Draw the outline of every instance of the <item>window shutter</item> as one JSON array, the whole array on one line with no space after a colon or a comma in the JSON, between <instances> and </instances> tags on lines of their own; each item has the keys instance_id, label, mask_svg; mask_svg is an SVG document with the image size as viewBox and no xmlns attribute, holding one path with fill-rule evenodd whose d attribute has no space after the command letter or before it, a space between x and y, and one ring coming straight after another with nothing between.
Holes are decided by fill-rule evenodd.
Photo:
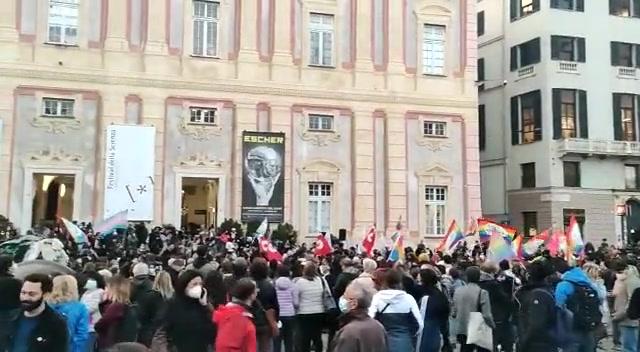
<instances>
[{"instance_id":1,"label":"window shutter","mask_svg":"<svg viewBox=\"0 0 640 352\"><path fill-rule=\"evenodd\" d=\"M577 57L577 61L582 63L586 62L586 42L585 38L576 38L577 42L577 52L578 50Z\"/></svg>"},{"instance_id":2,"label":"window shutter","mask_svg":"<svg viewBox=\"0 0 640 352\"><path fill-rule=\"evenodd\" d=\"M560 41L558 36L552 35L551 38L551 59L554 60L559 60L560 54Z\"/></svg>"},{"instance_id":3,"label":"window shutter","mask_svg":"<svg viewBox=\"0 0 640 352\"><path fill-rule=\"evenodd\" d=\"M551 0L551 8L557 8L559 7L558 0Z\"/></svg>"},{"instance_id":4,"label":"window shutter","mask_svg":"<svg viewBox=\"0 0 640 352\"><path fill-rule=\"evenodd\" d=\"M575 6L576 11L583 12L584 12L584 0L576 0L576 8Z\"/></svg>"},{"instance_id":5,"label":"window shutter","mask_svg":"<svg viewBox=\"0 0 640 352\"><path fill-rule=\"evenodd\" d=\"M578 121L579 126L578 135L579 138L588 139L588 111L587 92L583 90L577 90L578 108Z\"/></svg>"},{"instance_id":6,"label":"window shutter","mask_svg":"<svg viewBox=\"0 0 640 352\"><path fill-rule=\"evenodd\" d=\"M518 68L518 46L512 46L510 52L510 70L513 71L517 70Z\"/></svg>"},{"instance_id":7,"label":"window shutter","mask_svg":"<svg viewBox=\"0 0 640 352\"><path fill-rule=\"evenodd\" d=\"M617 93L613 93L613 117L614 135L614 139L619 141L623 139L622 136L622 123L621 118L622 120L621 111L621 94Z\"/></svg>"},{"instance_id":8,"label":"window shutter","mask_svg":"<svg viewBox=\"0 0 640 352\"><path fill-rule=\"evenodd\" d=\"M541 110L542 106L541 101L541 90L536 91L532 92L534 99L534 123L535 129L534 136L534 140L538 141L542 140L542 114Z\"/></svg>"},{"instance_id":9,"label":"window shutter","mask_svg":"<svg viewBox=\"0 0 640 352\"><path fill-rule=\"evenodd\" d=\"M619 59L618 54L618 43L616 42L611 42L611 65L614 66L618 66Z\"/></svg>"},{"instance_id":10,"label":"window shutter","mask_svg":"<svg viewBox=\"0 0 640 352\"><path fill-rule=\"evenodd\" d=\"M552 88L552 100L553 122L553 139L555 140L562 139L561 122L562 122L561 111L561 94L562 90L557 88Z\"/></svg>"},{"instance_id":11,"label":"window shutter","mask_svg":"<svg viewBox=\"0 0 640 352\"><path fill-rule=\"evenodd\" d=\"M633 15L635 17L640 17L640 0L634 0L633 5L634 5L633 8L634 8Z\"/></svg>"},{"instance_id":12,"label":"window shutter","mask_svg":"<svg viewBox=\"0 0 640 352\"><path fill-rule=\"evenodd\" d=\"M510 0L510 18L512 21L518 18L519 16L519 0Z\"/></svg>"},{"instance_id":13,"label":"window shutter","mask_svg":"<svg viewBox=\"0 0 640 352\"><path fill-rule=\"evenodd\" d=\"M516 145L520 144L519 139L519 96L515 96L511 98L511 133L512 145Z\"/></svg>"},{"instance_id":14,"label":"window shutter","mask_svg":"<svg viewBox=\"0 0 640 352\"><path fill-rule=\"evenodd\" d=\"M477 62L477 75L478 75L477 79L481 84L484 80L485 82L485 63L484 58L480 58Z\"/></svg>"},{"instance_id":15,"label":"window shutter","mask_svg":"<svg viewBox=\"0 0 640 352\"><path fill-rule=\"evenodd\" d=\"M486 145L486 130L485 126L486 120L486 109L485 105L479 105L478 109L479 131L479 148L480 150L484 150Z\"/></svg>"},{"instance_id":16,"label":"window shutter","mask_svg":"<svg viewBox=\"0 0 640 352\"><path fill-rule=\"evenodd\" d=\"M533 11L535 12L540 10L540 0L533 0L532 7L533 7Z\"/></svg>"},{"instance_id":17,"label":"window shutter","mask_svg":"<svg viewBox=\"0 0 640 352\"><path fill-rule=\"evenodd\" d=\"M485 28L485 12L483 11L481 11L477 13L477 35L480 36L484 34Z\"/></svg>"},{"instance_id":18,"label":"window shutter","mask_svg":"<svg viewBox=\"0 0 640 352\"><path fill-rule=\"evenodd\" d=\"M541 54L540 39L539 37L532 40L532 44L534 49L532 55L532 62L533 64L538 63L541 61Z\"/></svg>"}]
</instances>

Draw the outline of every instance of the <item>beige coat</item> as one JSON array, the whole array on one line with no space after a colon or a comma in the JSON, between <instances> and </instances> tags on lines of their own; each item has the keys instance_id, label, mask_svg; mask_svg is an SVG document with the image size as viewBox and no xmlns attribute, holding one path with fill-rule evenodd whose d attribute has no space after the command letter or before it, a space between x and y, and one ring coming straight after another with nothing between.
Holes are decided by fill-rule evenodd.
<instances>
[{"instance_id":1,"label":"beige coat","mask_svg":"<svg viewBox=\"0 0 640 352\"><path fill-rule=\"evenodd\" d=\"M341 319L342 327L336 334L329 347L329 352L388 352L386 333L385 329L379 322L368 315L366 310L351 311Z\"/></svg>"}]
</instances>

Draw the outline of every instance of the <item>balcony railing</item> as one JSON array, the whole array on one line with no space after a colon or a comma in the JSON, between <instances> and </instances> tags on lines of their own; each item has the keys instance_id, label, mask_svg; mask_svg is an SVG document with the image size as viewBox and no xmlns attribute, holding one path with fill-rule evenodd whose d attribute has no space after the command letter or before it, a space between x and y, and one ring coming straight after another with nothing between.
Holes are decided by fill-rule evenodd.
<instances>
[{"instance_id":1,"label":"balcony railing","mask_svg":"<svg viewBox=\"0 0 640 352\"><path fill-rule=\"evenodd\" d=\"M557 149L560 154L581 154L592 155L615 156L636 156L640 157L640 142L621 141L609 140L598 140L575 138L571 138L567 139L563 139L558 141L559 144Z\"/></svg>"},{"instance_id":2,"label":"balcony railing","mask_svg":"<svg viewBox=\"0 0 640 352\"><path fill-rule=\"evenodd\" d=\"M638 73L636 68L628 67L619 67L617 76L620 78L638 78Z\"/></svg>"},{"instance_id":3,"label":"balcony railing","mask_svg":"<svg viewBox=\"0 0 640 352\"><path fill-rule=\"evenodd\" d=\"M518 79L522 79L536 75L535 74L535 72L534 65L529 65L531 66L524 67L517 70L517 75Z\"/></svg>"},{"instance_id":4,"label":"balcony railing","mask_svg":"<svg viewBox=\"0 0 640 352\"><path fill-rule=\"evenodd\" d=\"M576 74L580 74L579 70L579 66L578 63L574 62L569 62L561 61L559 62L558 63L558 72L561 73Z\"/></svg>"}]
</instances>

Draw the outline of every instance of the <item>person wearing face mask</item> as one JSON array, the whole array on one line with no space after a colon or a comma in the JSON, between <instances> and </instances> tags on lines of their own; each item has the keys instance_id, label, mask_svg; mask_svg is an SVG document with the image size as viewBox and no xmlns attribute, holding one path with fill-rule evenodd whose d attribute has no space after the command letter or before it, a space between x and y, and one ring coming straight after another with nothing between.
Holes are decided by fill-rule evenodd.
<instances>
[{"instance_id":1,"label":"person wearing face mask","mask_svg":"<svg viewBox=\"0 0 640 352\"><path fill-rule=\"evenodd\" d=\"M99 308L101 303L103 303L105 294L104 287L99 287L98 278L92 275L100 275L96 273L94 274L88 274L88 278L83 289L85 290L81 298L81 302L86 306L89 311L89 336L86 352L93 352L96 344L96 335L94 325L102 317Z\"/></svg>"},{"instance_id":2,"label":"person wearing face mask","mask_svg":"<svg viewBox=\"0 0 640 352\"><path fill-rule=\"evenodd\" d=\"M64 351L68 350L68 334L67 325L63 318L44 302L45 295L49 294L53 288L53 281L45 274L31 274L25 278L19 295L22 312L15 321L8 341L0 341L0 351L17 352L41 352Z\"/></svg>"},{"instance_id":3,"label":"person wearing face mask","mask_svg":"<svg viewBox=\"0 0 640 352\"><path fill-rule=\"evenodd\" d=\"M181 274L176 283L174 296L168 303L167 312L162 320L161 327L166 337L169 346L179 352L208 352L212 346L215 336L215 326L212 319L213 308L208 300L207 292L203 285L203 279L200 273L194 270L188 270Z\"/></svg>"},{"instance_id":4,"label":"person wearing face mask","mask_svg":"<svg viewBox=\"0 0 640 352\"><path fill-rule=\"evenodd\" d=\"M329 348L328 352L357 352L361 351L374 352L388 352L387 338L385 330L381 323L369 316L368 311L371 305L375 291L362 281L354 280L347 287L339 301L339 307L343 315L340 319L339 324L340 328L331 342Z\"/></svg>"},{"instance_id":5,"label":"person wearing face mask","mask_svg":"<svg viewBox=\"0 0 640 352\"><path fill-rule=\"evenodd\" d=\"M218 328L218 332L215 343L215 352L255 352L257 349L256 329L251 312L253 302L256 300L258 292L255 282L248 278L244 278L237 281L230 291L231 302L218 308L213 315L213 319Z\"/></svg>"}]
</instances>

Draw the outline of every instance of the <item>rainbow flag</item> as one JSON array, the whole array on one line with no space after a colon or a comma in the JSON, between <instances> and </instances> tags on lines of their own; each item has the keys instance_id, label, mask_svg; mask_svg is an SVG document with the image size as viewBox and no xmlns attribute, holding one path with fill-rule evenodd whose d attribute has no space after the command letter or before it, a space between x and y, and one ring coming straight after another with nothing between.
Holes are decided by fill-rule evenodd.
<instances>
[{"instance_id":1,"label":"rainbow flag","mask_svg":"<svg viewBox=\"0 0 640 352\"><path fill-rule=\"evenodd\" d=\"M463 240L465 236L457 224L455 220L452 220L444 238L443 238L441 242L435 250L445 253L455 248L458 243Z\"/></svg>"},{"instance_id":2,"label":"rainbow flag","mask_svg":"<svg viewBox=\"0 0 640 352\"><path fill-rule=\"evenodd\" d=\"M117 229L126 229L128 225L128 210L125 210L115 214L108 218L103 220L99 223L94 226L94 233L101 233L100 238L106 237L110 235Z\"/></svg>"},{"instance_id":3,"label":"rainbow flag","mask_svg":"<svg viewBox=\"0 0 640 352\"><path fill-rule=\"evenodd\" d=\"M527 242L522 245L522 251L524 255L532 256L536 253L540 246L544 245L549 238L549 231L547 230L530 238Z\"/></svg>"},{"instance_id":4,"label":"rainbow flag","mask_svg":"<svg viewBox=\"0 0 640 352\"><path fill-rule=\"evenodd\" d=\"M508 260L512 259L517 256L512 246L512 242L507 239L500 233L494 232L490 239L489 244L487 251L487 259L494 262L498 263L503 260Z\"/></svg>"},{"instance_id":5,"label":"rainbow flag","mask_svg":"<svg viewBox=\"0 0 640 352\"><path fill-rule=\"evenodd\" d=\"M518 230L507 225L502 225L490 220L486 219L478 219L477 221L478 227L477 225L480 241L483 242L490 241L492 237L493 233L498 233L502 235L507 241L511 242L515 237Z\"/></svg>"},{"instance_id":6,"label":"rainbow flag","mask_svg":"<svg viewBox=\"0 0 640 352\"><path fill-rule=\"evenodd\" d=\"M394 242L393 248L389 254L389 255L387 260L391 262L405 261L405 253L404 249L403 238L404 237L400 232Z\"/></svg>"},{"instance_id":7,"label":"rainbow flag","mask_svg":"<svg viewBox=\"0 0 640 352\"><path fill-rule=\"evenodd\" d=\"M561 230L556 230L550 238L546 246L552 256L556 256L560 252L567 252L567 239L565 233Z\"/></svg>"},{"instance_id":8,"label":"rainbow flag","mask_svg":"<svg viewBox=\"0 0 640 352\"><path fill-rule=\"evenodd\" d=\"M88 241L87 235L76 225L70 221L64 218L60 218L60 219L69 233L72 237L76 244L87 243Z\"/></svg>"},{"instance_id":9,"label":"rainbow flag","mask_svg":"<svg viewBox=\"0 0 640 352\"><path fill-rule=\"evenodd\" d=\"M511 242L511 246L518 259L522 259L523 257L522 244L523 237L522 236L518 236Z\"/></svg>"},{"instance_id":10,"label":"rainbow flag","mask_svg":"<svg viewBox=\"0 0 640 352\"><path fill-rule=\"evenodd\" d=\"M566 239L567 241L567 251L575 253L581 255L583 254L584 247L584 243L582 237L579 225L574 215L572 214L570 219L570 223L567 229Z\"/></svg>"}]
</instances>

